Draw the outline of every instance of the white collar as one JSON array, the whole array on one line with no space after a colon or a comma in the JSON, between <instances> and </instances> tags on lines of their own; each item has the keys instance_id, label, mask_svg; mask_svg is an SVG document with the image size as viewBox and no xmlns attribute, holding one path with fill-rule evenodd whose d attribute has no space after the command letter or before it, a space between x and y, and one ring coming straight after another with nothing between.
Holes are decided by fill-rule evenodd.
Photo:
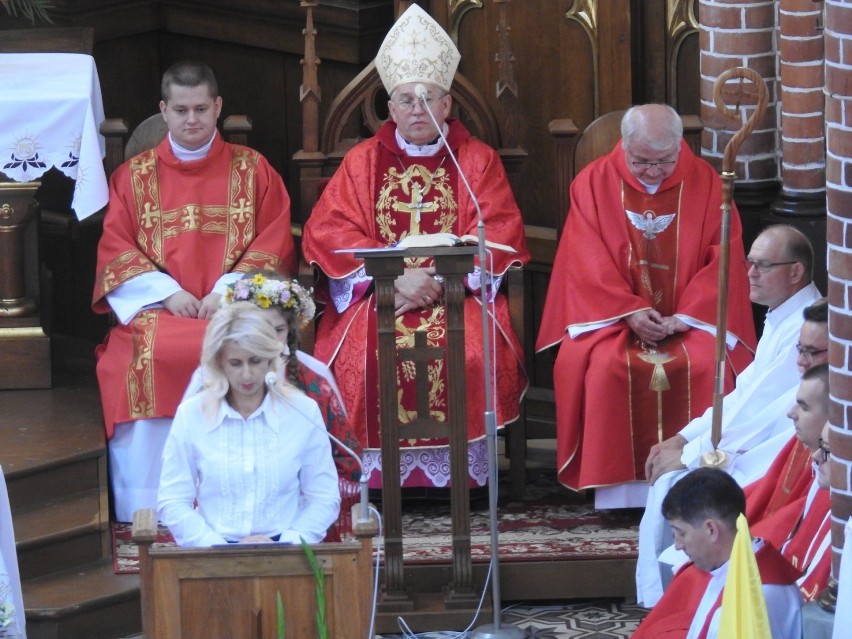
<instances>
[{"instance_id":1,"label":"white collar","mask_svg":"<svg viewBox=\"0 0 852 639\"><path fill-rule=\"evenodd\" d=\"M406 140L401 136L397 127L395 130L395 138L400 149L410 156L427 157L436 155L443 145L443 139L439 136L435 143L423 145L417 145ZM442 123L442 131L445 137L448 133L448 127L446 123Z\"/></svg>"},{"instance_id":2,"label":"white collar","mask_svg":"<svg viewBox=\"0 0 852 639\"><path fill-rule=\"evenodd\" d=\"M208 142L197 149L193 150L186 149L177 144L173 139L170 132L168 134L168 139L174 154L180 161L187 162L206 158L218 132L215 128L213 134Z\"/></svg>"}]
</instances>

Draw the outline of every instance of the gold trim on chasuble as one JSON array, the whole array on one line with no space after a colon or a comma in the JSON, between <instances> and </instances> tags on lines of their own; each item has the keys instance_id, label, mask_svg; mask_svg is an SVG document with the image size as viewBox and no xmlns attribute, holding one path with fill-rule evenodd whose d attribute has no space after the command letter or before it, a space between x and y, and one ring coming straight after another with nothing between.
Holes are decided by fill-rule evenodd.
<instances>
[{"instance_id":1,"label":"gold trim on chasuble","mask_svg":"<svg viewBox=\"0 0 852 639\"><path fill-rule=\"evenodd\" d=\"M453 232L458 218L458 207L452 185L452 176L443 166L445 155L433 172L422 164L414 163L403 169L390 165L380 183L376 206L376 222L379 235L390 246L410 235ZM414 332L426 331L428 346L441 347L446 343L445 309L442 303L426 309L406 314L396 320L396 350L414 347ZM443 358L428 362L429 407L430 417L442 422L447 420L447 394ZM416 406L405 407L403 400L403 389L415 385L415 362L397 359L398 417L401 424L409 424L417 418ZM411 258L405 260L408 269L426 266L432 258ZM417 440L412 438L409 442L412 446Z\"/></svg>"},{"instance_id":2,"label":"gold trim on chasuble","mask_svg":"<svg viewBox=\"0 0 852 639\"><path fill-rule=\"evenodd\" d=\"M164 260L164 241L188 232L196 232L226 235L226 248L223 260L223 273L230 271L241 256L241 248L249 245L255 234L254 195L258 153L244 147L236 147L230 167L228 206L206 206L190 203L166 212L162 209L157 169L156 149L151 149L131 160L130 170L139 229L137 240L141 251L162 271L166 271ZM134 328L131 365L128 372L128 404L131 418L140 419L153 416L155 403L153 353L158 313L148 311L137 314L132 323ZM142 253L128 252L118 257L113 267L117 272L122 266L122 280L153 269L143 266ZM127 265L136 260L141 264L132 271ZM111 282L116 276L108 276Z\"/></svg>"},{"instance_id":3,"label":"gold trim on chasuble","mask_svg":"<svg viewBox=\"0 0 852 639\"><path fill-rule=\"evenodd\" d=\"M680 212L682 203L683 183L678 187L676 208L674 212L659 213L650 209L639 211L630 210L627 199L628 189L641 195L622 181L621 188L621 200L628 227L628 235L631 239L628 258L628 270L632 271L638 266L640 284L645 293L644 297L656 311L663 302L675 300L677 295L678 249L680 245ZM639 341L636 357L653 367L648 388L656 395L657 438L660 443L664 440L663 392L672 389L664 365L675 360L679 357ZM673 225L675 236L674 265L653 261L662 254L655 240ZM634 394L634 372L630 353L636 351L636 345L627 340L625 356L627 370L629 406L633 407L637 398ZM665 300L666 293L663 287L655 288L652 276L653 270L662 273L671 271L669 300ZM676 347L686 359L687 373L687 414L691 416L691 363L682 341ZM634 409L629 410L630 432L634 433ZM669 315L676 309L672 308L663 310L663 315ZM640 402L645 389L637 390ZM641 233L637 243L636 231Z\"/></svg>"},{"instance_id":4,"label":"gold trim on chasuble","mask_svg":"<svg viewBox=\"0 0 852 639\"><path fill-rule=\"evenodd\" d=\"M128 404L130 417L135 420L154 417L155 396L154 385L153 354L153 346L156 333L159 311L142 311L135 316L131 322L132 330L132 357L127 379Z\"/></svg>"}]
</instances>

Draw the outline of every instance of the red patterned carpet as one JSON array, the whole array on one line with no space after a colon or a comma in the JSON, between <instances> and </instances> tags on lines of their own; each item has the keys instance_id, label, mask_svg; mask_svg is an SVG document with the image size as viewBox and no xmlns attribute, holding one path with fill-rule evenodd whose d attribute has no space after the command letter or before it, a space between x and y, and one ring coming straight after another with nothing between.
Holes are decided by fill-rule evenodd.
<instances>
[{"instance_id":1,"label":"red patterned carpet","mask_svg":"<svg viewBox=\"0 0 852 639\"><path fill-rule=\"evenodd\" d=\"M575 494L557 485L551 472L531 476L526 499L515 501L501 498L498 516L501 561L549 561L569 558L578 559L601 558L631 559L636 557L640 512L636 510L595 511L590 499ZM404 562L414 564L451 563L450 510L449 502L431 499L407 500L403 506ZM472 559L476 563L486 563L490 556L489 516L486 499L476 499L471 506ZM138 571L137 549L130 539L129 524L113 524L114 561L117 573L130 573ZM167 530L162 529L158 543L173 544Z\"/></svg>"}]
</instances>

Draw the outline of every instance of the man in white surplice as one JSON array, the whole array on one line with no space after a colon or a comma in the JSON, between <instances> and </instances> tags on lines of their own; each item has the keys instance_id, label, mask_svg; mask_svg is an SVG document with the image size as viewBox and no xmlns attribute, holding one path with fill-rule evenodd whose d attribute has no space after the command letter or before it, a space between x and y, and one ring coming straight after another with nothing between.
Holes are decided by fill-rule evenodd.
<instances>
[{"instance_id":1,"label":"man in white surplice","mask_svg":"<svg viewBox=\"0 0 852 639\"><path fill-rule=\"evenodd\" d=\"M800 231L789 225L776 225L767 228L755 239L747 259L751 301L769 308L753 362L738 376L736 388L723 399L722 437L718 447L729 455L728 470L741 486L747 485L763 474L793 433L793 426L786 414L793 402L800 379L797 367L797 337L802 326L804 309L821 297L812 280L813 250L809 241ZM660 554L671 542L671 534L661 513L661 504L669 489L691 469L699 467L702 455L713 450L711 439L712 407L688 424L677 435L653 447L646 463L646 475L651 485L640 529L636 579L638 604L653 607L662 595L663 587L658 559ZM751 451L747 459L741 458L743 451Z\"/></svg>"}]
</instances>

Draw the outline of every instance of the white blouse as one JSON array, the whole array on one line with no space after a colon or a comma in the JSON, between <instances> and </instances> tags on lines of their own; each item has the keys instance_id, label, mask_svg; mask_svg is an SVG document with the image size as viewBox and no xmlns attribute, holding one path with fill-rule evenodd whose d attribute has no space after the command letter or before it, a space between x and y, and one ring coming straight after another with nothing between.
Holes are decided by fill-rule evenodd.
<instances>
[{"instance_id":1,"label":"white blouse","mask_svg":"<svg viewBox=\"0 0 852 639\"><path fill-rule=\"evenodd\" d=\"M294 390L286 399L267 393L260 407L245 420L223 400L214 419L210 422L202 412L203 393L190 398L179 405L163 454L163 465L158 498L159 516L180 546L208 546L237 541L251 534L279 535L282 543L299 543L301 536L308 543L319 543L338 515L340 502L337 473L332 458L330 445L319 409L313 400Z\"/></svg>"}]
</instances>

